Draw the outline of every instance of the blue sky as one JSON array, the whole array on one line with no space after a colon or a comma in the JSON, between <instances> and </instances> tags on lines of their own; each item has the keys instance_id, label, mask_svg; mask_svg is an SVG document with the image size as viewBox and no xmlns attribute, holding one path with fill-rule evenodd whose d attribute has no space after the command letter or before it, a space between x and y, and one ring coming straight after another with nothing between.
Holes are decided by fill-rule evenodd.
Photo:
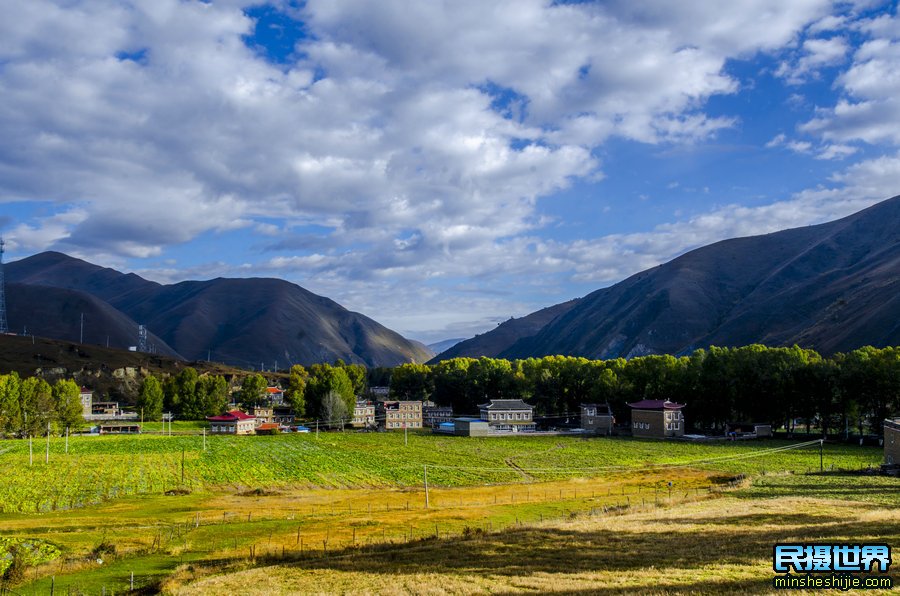
<instances>
[{"instance_id":1,"label":"blue sky","mask_svg":"<svg viewBox=\"0 0 900 596\"><path fill-rule=\"evenodd\" d=\"M274 276L293 281L416 339L431 341L480 333L507 319L590 292L712 241L833 220L900 193L900 25L895 2L799 0L737 0L727 3L611 0L603 3L520 0L490 2L336 1L283 2L158 0L153 2L2 1L5 18L0 25L0 223L11 260L54 249L163 282L230 276Z\"/></svg>"}]
</instances>

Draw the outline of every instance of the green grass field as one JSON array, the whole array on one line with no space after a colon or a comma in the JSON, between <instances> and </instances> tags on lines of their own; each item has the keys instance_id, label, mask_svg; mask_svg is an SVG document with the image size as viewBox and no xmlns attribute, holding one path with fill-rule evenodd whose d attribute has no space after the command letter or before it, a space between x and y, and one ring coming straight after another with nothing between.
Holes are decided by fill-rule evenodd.
<instances>
[{"instance_id":1,"label":"green grass field","mask_svg":"<svg viewBox=\"0 0 900 596\"><path fill-rule=\"evenodd\" d=\"M50 554L45 561L35 560L16 584L16 593L48 593L50 588L91 593L124 591L134 574L136 587L177 591L217 571L251 569L264 563L288 564L284 573L289 584L292 568L304 568L339 552L349 559L368 556L362 549L392 543L394 549L409 549L423 541L450 542L507 533L525 537L537 525L562 523L572 517L595 522L716 501L738 509L798 499L866 504L871 509L900 507L900 483L895 479L837 473L879 465L883 453L876 448L825 444L822 461L828 473L819 475L819 445L790 450L780 441L697 443L553 436L470 438L409 434L407 446L402 433L372 434L346 432L255 437L206 437L194 435L70 437L67 454L63 439L51 439L48 465L44 442L34 442L31 466L27 441L0 442L0 462L4 470L0 491L0 541L30 541ZM424 471L428 465L429 507L425 508ZM115 544L115 552L100 553L104 544ZM500 584L504 590L518 591L513 584Z\"/></svg>"},{"instance_id":2,"label":"green grass field","mask_svg":"<svg viewBox=\"0 0 900 596\"><path fill-rule=\"evenodd\" d=\"M277 487L403 487L420 485L426 464L431 482L438 486L466 486L600 476L614 471L642 469L655 466L684 466L735 474L816 470L820 466L818 447L771 452L757 457L758 451L787 446L786 442L693 443L619 439L556 437L467 438L409 434L407 446L402 433L336 433L291 434L263 437L205 437L197 435L78 436L68 439L51 438L47 463L47 442L36 439L31 448L25 439L0 442L0 465L7 476L0 485L0 512L42 512L80 507L128 495L157 494L183 485L195 491L224 486ZM824 466L855 469L880 463L880 451L849 446L826 445Z\"/></svg>"}]
</instances>

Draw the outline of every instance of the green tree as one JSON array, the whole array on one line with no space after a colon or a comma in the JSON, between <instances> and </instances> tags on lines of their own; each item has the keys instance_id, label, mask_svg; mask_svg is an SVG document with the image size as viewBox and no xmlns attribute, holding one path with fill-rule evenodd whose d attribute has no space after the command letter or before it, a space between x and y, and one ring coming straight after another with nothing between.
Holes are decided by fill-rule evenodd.
<instances>
[{"instance_id":1,"label":"green tree","mask_svg":"<svg viewBox=\"0 0 900 596\"><path fill-rule=\"evenodd\" d=\"M291 367L289 377L288 387L286 391L286 398L291 405L297 417L303 417L306 413L306 389L309 377L307 370L301 364L296 364Z\"/></svg>"},{"instance_id":2,"label":"green tree","mask_svg":"<svg viewBox=\"0 0 900 596\"><path fill-rule=\"evenodd\" d=\"M23 425L22 418L22 413L20 401L21 381L17 373L14 371L6 375L0 375L0 432L7 434L17 433L21 430Z\"/></svg>"},{"instance_id":3,"label":"green tree","mask_svg":"<svg viewBox=\"0 0 900 596\"><path fill-rule=\"evenodd\" d=\"M149 375L143 379L139 390L139 394L137 402L137 407L141 409L144 420L153 421L158 421L162 419L164 400L164 394L162 385L158 379L153 375Z\"/></svg>"},{"instance_id":4,"label":"green tree","mask_svg":"<svg viewBox=\"0 0 900 596\"><path fill-rule=\"evenodd\" d=\"M248 409L259 405L262 403L268 384L264 377L259 374L252 374L245 377L242 382L241 389L241 404L243 408Z\"/></svg>"},{"instance_id":5,"label":"green tree","mask_svg":"<svg viewBox=\"0 0 900 596\"><path fill-rule=\"evenodd\" d=\"M197 386L197 394L200 407L199 412L199 418L221 414L228 408L228 385L226 380L222 376L205 374L199 378Z\"/></svg>"},{"instance_id":6,"label":"green tree","mask_svg":"<svg viewBox=\"0 0 900 596\"><path fill-rule=\"evenodd\" d=\"M395 368L391 377L390 394L393 399L410 400L428 400L433 392L433 381L430 367L424 364L406 363Z\"/></svg>"},{"instance_id":7,"label":"green tree","mask_svg":"<svg viewBox=\"0 0 900 596\"><path fill-rule=\"evenodd\" d=\"M64 429L77 430L84 425L83 409L80 398L80 387L72 380L59 380L54 385L52 389L52 395L56 412L56 420L58 427L57 431L61 433Z\"/></svg>"},{"instance_id":8,"label":"green tree","mask_svg":"<svg viewBox=\"0 0 900 596\"><path fill-rule=\"evenodd\" d=\"M348 411L345 401L337 391L328 391L322 399L321 410L321 418L325 420L331 428L338 427L343 427L344 422L348 416Z\"/></svg>"},{"instance_id":9,"label":"green tree","mask_svg":"<svg viewBox=\"0 0 900 596\"><path fill-rule=\"evenodd\" d=\"M324 409L324 401L329 392L334 392L343 400L347 412L352 412L355 405L355 397L352 384L343 367L334 367L328 364L315 364L310 367L309 372L310 376L306 389L306 398L307 412L318 418L323 418L325 413Z\"/></svg>"},{"instance_id":10,"label":"green tree","mask_svg":"<svg viewBox=\"0 0 900 596\"><path fill-rule=\"evenodd\" d=\"M52 391L51 386L41 378L29 377L22 381L20 395L20 407L23 413L23 430L26 435L33 436L42 436L47 432L48 424L54 421L54 413Z\"/></svg>"},{"instance_id":11,"label":"green tree","mask_svg":"<svg viewBox=\"0 0 900 596\"><path fill-rule=\"evenodd\" d=\"M442 406L451 406L456 414L467 413L474 413L476 409L474 400L468 398L471 393L468 378L468 367L476 360L469 358L454 358L438 362L432 369L433 398L436 403Z\"/></svg>"},{"instance_id":12,"label":"green tree","mask_svg":"<svg viewBox=\"0 0 900 596\"><path fill-rule=\"evenodd\" d=\"M185 367L175 376L175 390L178 396L178 407L175 411L180 414L183 418L194 420L202 417L204 409L202 401L202 396L197 393L199 376L197 371L192 367Z\"/></svg>"},{"instance_id":13,"label":"green tree","mask_svg":"<svg viewBox=\"0 0 900 596\"><path fill-rule=\"evenodd\" d=\"M350 380L353 388L354 396L360 396L366 392L367 386L367 370L365 366L358 364L351 364L342 367Z\"/></svg>"}]
</instances>

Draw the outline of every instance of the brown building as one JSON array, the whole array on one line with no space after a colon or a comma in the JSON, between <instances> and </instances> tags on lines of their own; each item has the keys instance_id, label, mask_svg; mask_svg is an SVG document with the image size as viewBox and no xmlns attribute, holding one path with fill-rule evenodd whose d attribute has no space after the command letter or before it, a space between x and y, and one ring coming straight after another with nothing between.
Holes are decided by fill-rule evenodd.
<instances>
[{"instance_id":1,"label":"brown building","mask_svg":"<svg viewBox=\"0 0 900 596\"><path fill-rule=\"evenodd\" d=\"M355 405L351 426L355 428L375 428L375 406L371 401L365 400L358 400Z\"/></svg>"},{"instance_id":2,"label":"brown building","mask_svg":"<svg viewBox=\"0 0 900 596\"><path fill-rule=\"evenodd\" d=\"M602 404L581 404L581 428L590 433L606 435L611 434L615 421L608 403Z\"/></svg>"},{"instance_id":3,"label":"brown building","mask_svg":"<svg viewBox=\"0 0 900 596\"><path fill-rule=\"evenodd\" d=\"M391 430L407 428L414 429L422 428L422 401L378 401L376 404L376 417L379 427Z\"/></svg>"},{"instance_id":4,"label":"brown building","mask_svg":"<svg viewBox=\"0 0 900 596\"><path fill-rule=\"evenodd\" d=\"M294 424L295 420L295 413L292 407L288 406L279 406L273 406L272 421L277 424L284 426L290 426Z\"/></svg>"},{"instance_id":5,"label":"brown building","mask_svg":"<svg viewBox=\"0 0 900 596\"><path fill-rule=\"evenodd\" d=\"M488 403L479 405L480 418L488 423L492 432L533 432L536 428L533 418L533 407L520 399L493 399Z\"/></svg>"},{"instance_id":6,"label":"brown building","mask_svg":"<svg viewBox=\"0 0 900 596\"><path fill-rule=\"evenodd\" d=\"M627 404L632 408L631 417L631 429L634 437L654 437L659 438L684 436L685 424L681 410L685 405L672 402L668 400L642 400L638 402Z\"/></svg>"},{"instance_id":7,"label":"brown building","mask_svg":"<svg viewBox=\"0 0 900 596\"><path fill-rule=\"evenodd\" d=\"M256 418L256 423L257 427L263 424L274 422L274 412L272 406L267 405L261 406L258 405L253 407L249 413Z\"/></svg>"},{"instance_id":8,"label":"brown building","mask_svg":"<svg viewBox=\"0 0 900 596\"><path fill-rule=\"evenodd\" d=\"M884 421L884 463L888 465L900 465L900 417L893 419L888 419Z\"/></svg>"}]
</instances>

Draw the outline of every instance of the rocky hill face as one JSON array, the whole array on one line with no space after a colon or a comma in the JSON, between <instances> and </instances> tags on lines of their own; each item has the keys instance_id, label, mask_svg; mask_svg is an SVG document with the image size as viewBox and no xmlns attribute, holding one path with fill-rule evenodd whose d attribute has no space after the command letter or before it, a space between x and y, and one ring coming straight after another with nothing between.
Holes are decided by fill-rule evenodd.
<instances>
[{"instance_id":1,"label":"rocky hill face","mask_svg":"<svg viewBox=\"0 0 900 596\"><path fill-rule=\"evenodd\" d=\"M637 274L613 286L590 293L573 308L538 331L497 354L510 358L556 354L579 355L594 358L628 357L658 353L684 354L710 345L735 346L757 343L778 346L797 344L826 354L851 350L864 345L900 345L900 197L895 197L838 221L759 236L727 240L694 250L665 264Z\"/></svg>"},{"instance_id":2,"label":"rocky hill face","mask_svg":"<svg viewBox=\"0 0 900 596\"><path fill-rule=\"evenodd\" d=\"M79 306L56 309L43 301L68 299L77 296L93 305L91 330L98 338L86 335L84 341L103 345L107 334L113 347L135 346L138 322L147 326L160 350L191 360L211 359L241 366L286 366L291 363L308 364L340 358L349 363L360 363L372 366L390 366L411 361L423 362L432 356L422 343L410 341L363 315L349 311L333 301L285 281L274 279L220 279L163 285L56 253L43 253L5 265L8 290L10 328L17 332L26 326L47 337L78 339L70 332L73 319L80 326ZM39 318L32 309L42 310Z\"/></svg>"}]
</instances>

